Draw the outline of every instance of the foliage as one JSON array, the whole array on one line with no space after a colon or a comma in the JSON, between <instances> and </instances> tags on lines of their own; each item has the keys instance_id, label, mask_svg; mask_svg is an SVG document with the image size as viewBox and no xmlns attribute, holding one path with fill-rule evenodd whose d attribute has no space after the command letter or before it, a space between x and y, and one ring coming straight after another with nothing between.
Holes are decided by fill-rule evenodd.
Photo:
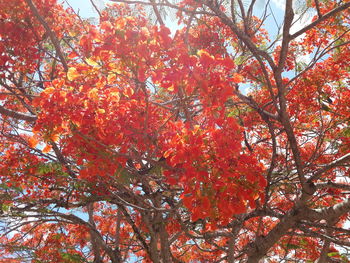
<instances>
[{"instance_id":1,"label":"foliage","mask_svg":"<svg viewBox=\"0 0 350 263\"><path fill-rule=\"evenodd\" d=\"M91 23L54 0L0 0L0 262L148 262L162 263L203 262L348 262L347 253L350 246L350 232L343 226L348 223L350 210L349 189L350 142L349 135L350 1L313 0L298 8L313 15L310 23L296 30L291 26L295 20L292 0L286 0L284 17L276 40L264 26L272 10L268 0L259 19L255 1L239 1L186 0L176 3L161 1L115 3L99 11L99 23ZM175 13L182 28L172 33L163 22L165 10ZM153 25L144 10L145 5L151 8L157 20Z\"/></svg>"}]
</instances>

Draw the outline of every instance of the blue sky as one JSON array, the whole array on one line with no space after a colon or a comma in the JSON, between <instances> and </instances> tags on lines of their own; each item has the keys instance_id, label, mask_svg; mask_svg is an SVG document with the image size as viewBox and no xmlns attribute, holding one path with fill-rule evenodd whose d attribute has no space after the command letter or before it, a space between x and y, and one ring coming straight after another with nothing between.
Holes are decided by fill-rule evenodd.
<instances>
[{"instance_id":1,"label":"blue sky","mask_svg":"<svg viewBox=\"0 0 350 263\"><path fill-rule=\"evenodd\" d=\"M268 32L271 41L274 41L279 34L278 30L278 26L281 26L281 21L283 21L285 0L257 0L254 7L254 14L258 17L262 17L266 3L270 3L267 10L268 15L263 26ZM84 18L93 18L98 19L98 15L91 2L91 0L60 0L66 3L66 7L68 2L80 16ZM292 34L311 22L312 12L302 16L300 14L301 6L305 6L306 1L300 0L294 0L294 7L295 14L294 19L294 23L291 29ZM168 15L165 22L172 32L173 35L179 27L177 24L176 20L171 20ZM103 9L111 1L105 0L93 0L98 9ZM307 64L309 63L311 59L310 55L297 57L297 62L303 62ZM292 77L296 72L285 72L283 77ZM248 90L247 88L249 85L242 84L243 92ZM250 5L251 0L243 0L247 7Z\"/></svg>"},{"instance_id":2,"label":"blue sky","mask_svg":"<svg viewBox=\"0 0 350 263\"><path fill-rule=\"evenodd\" d=\"M85 17L83 18L97 17L97 14L92 5L90 1L91 0L67 0L63 3L67 2L73 7L76 12L79 12L80 16ZM107 1L101 0L94 0L94 2L100 9L104 7L104 6Z\"/></svg>"},{"instance_id":3,"label":"blue sky","mask_svg":"<svg viewBox=\"0 0 350 263\"><path fill-rule=\"evenodd\" d=\"M269 15L265 22L265 28L269 31L271 39L275 38L277 34L277 29L275 21L276 19L279 24L283 20L284 12L284 8L285 0L270 0L270 7L267 12L273 11L274 15L275 16ZM97 18L97 14L90 1L91 0L63 0L61 1L66 2L74 8L77 13L78 11L80 15L85 18L89 18L93 17ZM304 25L309 23L311 16L310 14L305 16L301 19L297 19L300 17L296 14L294 21L296 21L292 29L292 33L303 27ZM258 17L263 10L268 0L257 0L255 7L255 12ZM93 0L96 6L101 9L110 1L106 0ZM171 29L176 30L176 22L171 22L169 18L166 23ZM297 6L303 5L304 1L295 1L295 10L298 10ZM243 2L249 6L250 0L244 0Z\"/></svg>"}]
</instances>

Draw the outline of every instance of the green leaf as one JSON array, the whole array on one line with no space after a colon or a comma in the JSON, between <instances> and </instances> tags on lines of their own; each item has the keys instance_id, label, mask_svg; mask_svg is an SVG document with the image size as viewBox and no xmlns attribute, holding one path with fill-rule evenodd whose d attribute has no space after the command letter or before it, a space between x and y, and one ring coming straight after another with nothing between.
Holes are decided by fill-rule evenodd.
<instances>
[{"instance_id":1,"label":"green leaf","mask_svg":"<svg viewBox=\"0 0 350 263\"><path fill-rule=\"evenodd\" d=\"M287 244L286 247L288 249L298 249L301 247L299 245L293 244Z\"/></svg>"},{"instance_id":2,"label":"green leaf","mask_svg":"<svg viewBox=\"0 0 350 263\"><path fill-rule=\"evenodd\" d=\"M343 136L348 137L350 137L350 128L346 128L348 129L344 129L342 132Z\"/></svg>"},{"instance_id":3,"label":"green leaf","mask_svg":"<svg viewBox=\"0 0 350 263\"><path fill-rule=\"evenodd\" d=\"M308 243L304 238L300 240L300 244L304 247L309 244Z\"/></svg>"},{"instance_id":4,"label":"green leaf","mask_svg":"<svg viewBox=\"0 0 350 263\"><path fill-rule=\"evenodd\" d=\"M162 175L163 169L161 166L156 166L152 168L150 172L151 172L158 176L159 177L163 176Z\"/></svg>"},{"instance_id":5,"label":"green leaf","mask_svg":"<svg viewBox=\"0 0 350 263\"><path fill-rule=\"evenodd\" d=\"M6 213L10 211L11 207L11 205L3 204L1 204L1 211L6 212Z\"/></svg>"},{"instance_id":6,"label":"green leaf","mask_svg":"<svg viewBox=\"0 0 350 263\"><path fill-rule=\"evenodd\" d=\"M79 263L84 262L84 261L83 257L78 254L72 254L64 252L62 252L61 255L63 259L67 262L74 263Z\"/></svg>"},{"instance_id":7,"label":"green leaf","mask_svg":"<svg viewBox=\"0 0 350 263\"><path fill-rule=\"evenodd\" d=\"M244 56L238 56L240 57L236 57L234 60L234 63L238 66L242 64L243 64L246 59Z\"/></svg>"},{"instance_id":8,"label":"green leaf","mask_svg":"<svg viewBox=\"0 0 350 263\"><path fill-rule=\"evenodd\" d=\"M233 117L238 116L238 111L237 110L234 110L230 111L227 115L227 117Z\"/></svg>"},{"instance_id":9,"label":"green leaf","mask_svg":"<svg viewBox=\"0 0 350 263\"><path fill-rule=\"evenodd\" d=\"M331 252L327 254L328 257L332 257L339 256L339 252Z\"/></svg>"},{"instance_id":10,"label":"green leaf","mask_svg":"<svg viewBox=\"0 0 350 263\"><path fill-rule=\"evenodd\" d=\"M132 179L134 178L134 175L126 170L125 168L120 168L116 173L116 174L118 177L121 183L126 184L130 184Z\"/></svg>"},{"instance_id":11,"label":"green leaf","mask_svg":"<svg viewBox=\"0 0 350 263\"><path fill-rule=\"evenodd\" d=\"M49 173L56 173L60 175L66 176L70 176L67 173L63 172L62 167L63 166L59 163L53 162L49 162L51 163L43 163L38 165L37 168L39 175L43 175Z\"/></svg>"}]
</instances>

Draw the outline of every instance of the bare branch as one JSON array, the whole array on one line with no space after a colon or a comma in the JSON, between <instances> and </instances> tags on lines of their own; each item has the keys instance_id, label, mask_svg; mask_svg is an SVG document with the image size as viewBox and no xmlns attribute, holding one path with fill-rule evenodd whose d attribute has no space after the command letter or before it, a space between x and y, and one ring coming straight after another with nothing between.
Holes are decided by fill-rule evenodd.
<instances>
[{"instance_id":1,"label":"bare branch","mask_svg":"<svg viewBox=\"0 0 350 263\"><path fill-rule=\"evenodd\" d=\"M290 36L291 39L294 39L304 33L318 25L320 23L329 18L346 9L350 7L350 2L348 2L332 10L325 14L321 17L307 26L300 30Z\"/></svg>"},{"instance_id":2,"label":"bare branch","mask_svg":"<svg viewBox=\"0 0 350 263\"><path fill-rule=\"evenodd\" d=\"M163 18L162 18L156 3L155 0L149 0L152 5L152 7L157 18L157 22L158 21L160 25L164 25L164 23Z\"/></svg>"},{"instance_id":3,"label":"bare branch","mask_svg":"<svg viewBox=\"0 0 350 263\"><path fill-rule=\"evenodd\" d=\"M19 120L22 120L31 122L35 122L37 120L37 116L29 115L22 113L17 112L15 111L9 110L0 105L0 114L2 114L9 117Z\"/></svg>"},{"instance_id":4,"label":"bare branch","mask_svg":"<svg viewBox=\"0 0 350 263\"><path fill-rule=\"evenodd\" d=\"M94 8L98 14L100 18L102 17L101 13L97 6L96 5L93 0L90 0L91 3Z\"/></svg>"},{"instance_id":5,"label":"bare branch","mask_svg":"<svg viewBox=\"0 0 350 263\"><path fill-rule=\"evenodd\" d=\"M349 161L350 161L350 153L349 153L333 161L328 164L324 165L321 169L315 172L308 180L310 182L318 179L326 172Z\"/></svg>"},{"instance_id":6,"label":"bare branch","mask_svg":"<svg viewBox=\"0 0 350 263\"><path fill-rule=\"evenodd\" d=\"M25 1L34 15L44 27L52 42L63 66L65 71L68 71L68 65L65 58L63 54L58 40L55 34L51 29L44 19L40 14L38 10L35 6L31 0L25 0Z\"/></svg>"}]
</instances>

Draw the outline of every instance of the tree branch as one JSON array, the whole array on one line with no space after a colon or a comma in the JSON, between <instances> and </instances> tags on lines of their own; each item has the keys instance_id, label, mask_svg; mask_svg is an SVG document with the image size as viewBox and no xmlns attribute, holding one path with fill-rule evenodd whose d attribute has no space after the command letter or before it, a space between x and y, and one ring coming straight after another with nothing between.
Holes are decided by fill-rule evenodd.
<instances>
[{"instance_id":1,"label":"tree branch","mask_svg":"<svg viewBox=\"0 0 350 263\"><path fill-rule=\"evenodd\" d=\"M318 19L302 29L298 31L290 36L291 39L294 39L307 31L311 29L320 23L327 19L344 10L350 7L350 2L348 2L338 7L323 15Z\"/></svg>"},{"instance_id":2,"label":"tree branch","mask_svg":"<svg viewBox=\"0 0 350 263\"><path fill-rule=\"evenodd\" d=\"M65 58L61 50L61 48L58 40L56 36L44 19L40 14L38 10L35 6L31 0L25 0L25 1L34 15L39 21L42 24L50 38L60 59L65 71L68 71L68 66Z\"/></svg>"},{"instance_id":3,"label":"tree branch","mask_svg":"<svg viewBox=\"0 0 350 263\"><path fill-rule=\"evenodd\" d=\"M100 252L100 247L98 241L98 237L96 237L96 233L92 230L90 231L92 248L94 256L94 263L102 263L102 260ZM93 203L89 203L87 206L88 215L89 217L88 219L91 226L96 229L96 226L93 217L94 208L93 207Z\"/></svg>"},{"instance_id":4,"label":"tree branch","mask_svg":"<svg viewBox=\"0 0 350 263\"><path fill-rule=\"evenodd\" d=\"M35 122L37 120L37 116L29 115L21 113L15 111L9 110L0 105L0 114L2 114L9 117L16 119L21 120L32 122Z\"/></svg>"},{"instance_id":5,"label":"tree branch","mask_svg":"<svg viewBox=\"0 0 350 263\"><path fill-rule=\"evenodd\" d=\"M308 182L310 182L314 181L318 179L326 172L332 169L349 161L350 161L350 153L349 153L333 161L328 164L327 164L322 168L316 172L315 172L313 176L311 176L308 180Z\"/></svg>"}]
</instances>

